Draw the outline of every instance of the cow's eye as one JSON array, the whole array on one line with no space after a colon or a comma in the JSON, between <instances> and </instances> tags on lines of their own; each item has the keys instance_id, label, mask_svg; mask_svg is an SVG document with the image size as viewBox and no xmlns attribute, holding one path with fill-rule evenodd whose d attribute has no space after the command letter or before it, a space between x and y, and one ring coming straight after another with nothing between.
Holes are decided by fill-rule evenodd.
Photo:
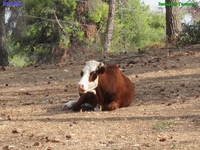
<instances>
[{"instance_id":1,"label":"cow's eye","mask_svg":"<svg viewBox=\"0 0 200 150\"><path fill-rule=\"evenodd\" d=\"M80 73L81 77L82 77L84 73L83 72L82 70Z\"/></svg>"},{"instance_id":2,"label":"cow's eye","mask_svg":"<svg viewBox=\"0 0 200 150\"><path fill-rule=\"evenodd\" d=\"M94 71L90 73L90 76L92 76L97 72Z\"/></svg>"},{"instance_id":3,"label":"cow's eye","mask_svg":"<svg viewBox=\"0 0 200 150\"><path fill-rule=\"evenodd\" d=\"M97 75L96 71L92 71L94 72L91 72L89 78L89 82L93 82L97 77Z\"/></svg>"}]
</instances>

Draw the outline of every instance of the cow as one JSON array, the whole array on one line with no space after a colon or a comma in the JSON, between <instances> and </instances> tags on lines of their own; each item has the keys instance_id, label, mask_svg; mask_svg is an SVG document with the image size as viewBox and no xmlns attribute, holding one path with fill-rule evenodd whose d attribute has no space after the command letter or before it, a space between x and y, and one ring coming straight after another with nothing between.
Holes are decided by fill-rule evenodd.
<instances>
[{"instance_id":1,"label":"cow","mask_svg":"<svg viewBox=\"0 0 200 150\"><path fill-rule=\"evenodd\" d=\"M135 90L134 83L132 83L130 79L122 73L116 65L105 65L101 62L95 61L96 60L92 60L85 63L85 67L82 70L80 74L81 74L81 79L78 84L77 88L80 96L77 101L70 101L64 105L69 109L73 109L74 111L78 111L82 106L89 107L93 107L94 109L95 110L110 111L123 107L127 107L130 105L134 98Z\"/></svg>"}]
</instances>

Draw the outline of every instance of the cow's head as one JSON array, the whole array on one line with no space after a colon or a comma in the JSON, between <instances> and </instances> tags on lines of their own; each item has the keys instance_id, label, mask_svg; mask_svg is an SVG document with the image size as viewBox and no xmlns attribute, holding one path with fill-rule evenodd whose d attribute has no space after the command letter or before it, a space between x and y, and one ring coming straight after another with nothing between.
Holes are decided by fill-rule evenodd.
<instances>
[{"instance_id":1,"label":"cow's head","mask_svg":"<svg viewBox=\"0 0 200 150\"><path fill-rule=\"evenodd\" d=\"M81 73L81 77L82 77L79 83L78 84L78 88L79 94L85 93L89 91L94 93L95 94L96 94L94 89L98 86L98 78L99 74L101 74L105 72L105 68L103 63L92 60L93 61L90 61L86 62L85 66L82 70Z\"/></svg>"}]
</instances>

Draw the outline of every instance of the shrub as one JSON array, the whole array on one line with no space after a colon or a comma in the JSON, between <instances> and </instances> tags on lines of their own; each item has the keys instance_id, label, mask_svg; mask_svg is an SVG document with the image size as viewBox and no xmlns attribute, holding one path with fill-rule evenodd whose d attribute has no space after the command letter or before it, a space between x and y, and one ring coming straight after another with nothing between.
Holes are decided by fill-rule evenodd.
<instances>
[{"instance_id":1,"label":"shrub","mask_svg":"<svg viewBox=\"0 0 200 150\"><path fill-rule=\"evenodd\" d=\"M182 33L181 31L180 33L177 40L177 46L184 46L194 44L198 44L198 43L200 39L200 25L196 24L197 25L190 25L184 24L183 27Z\"/></svg>"}]
</instances>

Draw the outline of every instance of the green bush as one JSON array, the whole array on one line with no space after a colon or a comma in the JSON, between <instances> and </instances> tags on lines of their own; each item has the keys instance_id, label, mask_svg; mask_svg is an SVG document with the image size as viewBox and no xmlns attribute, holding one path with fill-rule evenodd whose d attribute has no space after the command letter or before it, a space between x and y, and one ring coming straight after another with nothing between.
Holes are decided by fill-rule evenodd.
<instances>
[{"instance_id":1,"label":"green bush","mask_svg":"<svg viewBox=\"0 0 200 150\"><path fill-rule=\"evenodd\" d=\"M28 65L33 63L24 51L20 48L20 44L18 43L14 44L10 39L7 43L7 48L9 59L9 64L14 66L15 67L24 67Z\"/></svg>"},{"instance_id":2,"label":"green bush","mask_svg":"<svg viewBox=\"0 0 200 150\"><path fill-rule=\"evenodd\" d=\"M194 44L198 44L198 43L200 40L200 26L199 24L193 25L189 25L185 24L183 28L183 31L181 32L180 33L177 40L177 46L185 46Z\"/></svg>"},{"instance_id":3,"label":"green bush","mask_svg":"<svg viewBox=\"0 0 200 150\"><path fill-rule=\"evenodd\" d=\"M12 58L9 58L9 63L15 67L24 67L30 65L28 64L32 64L30 61L29 57L26 56L16 55Z\"/></svg>"}]
</instances>

